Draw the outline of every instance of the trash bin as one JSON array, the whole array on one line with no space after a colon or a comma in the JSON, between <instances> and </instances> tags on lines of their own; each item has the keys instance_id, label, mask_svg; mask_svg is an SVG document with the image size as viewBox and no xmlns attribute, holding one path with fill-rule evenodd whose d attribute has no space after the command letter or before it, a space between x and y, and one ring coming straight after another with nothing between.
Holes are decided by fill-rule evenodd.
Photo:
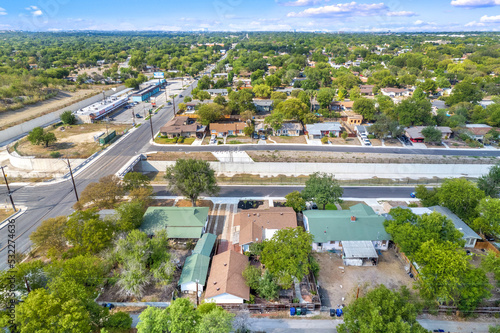
<instances>
[{"instance_id":1,"label":"trash bin","mask_svg":"<svg viewBox=\"0 0 500 333\"><path fill-rule=\"evenodd\" d=\"M301 312L302 310L302 315L306 315L307 313L307 308L306 307L302 307Z\"/></svg>"},{"instance_id":2,"label":"trash bin","mask_svg":"<svg viewBox=\"0 0 500 333\"><path fill-rule=\"evenodd\" d=\"M335 317L336 313L335 315L335 309L330 309L330 317Z\"/></svg>"},{"instance_id":3,"label":"trash bin","mask_svg":"<svg viewBox=\"0 0 500 333\"><path fill-rule=\"evenodd\" d=\"M341 309L337 309L336 311L337 317L341 317L343 313L343 310Z\"/></svg>"},{"instance_id":4,"label":"trash bin","mask_svg":"<svg viewBox=\"0 0 500 333\"><path fill-rule=\"evenodd\" d=\"M293 307L291 307L290 310L290 314L291 316L295 316L296 312L296 309Z\"/></svg>"},{"instance_id":5,"label":"trash bin","mask_svg":"<svg viewBox=\"0 0 500 333\"><path fill-rule=\"evenodd\" d=\"M297 308L297 314L299 317L302 313L301 312L301 308Z\"/></svg>"}]
</instances>

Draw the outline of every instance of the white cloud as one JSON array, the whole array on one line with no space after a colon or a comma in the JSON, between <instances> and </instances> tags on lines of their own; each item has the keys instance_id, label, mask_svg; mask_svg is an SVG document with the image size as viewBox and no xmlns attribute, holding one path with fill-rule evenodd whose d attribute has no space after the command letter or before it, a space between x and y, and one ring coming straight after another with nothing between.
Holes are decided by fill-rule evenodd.
<instances>
[{"instance_id":1,"label":"white cloud","mask_svg":"<svg viewBox=\"0 0 500 333\"><path fill-rule=\"evenodd\" d=\"M388 12L387 15L388 16L393 17L406 17L417 16L418 14L414 12L408 11L396 11L392 12Z\"/></svg>"},{"instance_id":2,"label":"white cloud","mask_svg":"<svg viewBox=\"0 0 500 333\"><path fill-rule=\"evenodd\" d=\"M282 5L285 6L307 6L314 5L322 1L323 0L294 0L296 1L280 2L278 3Z\"/></svg>"},{"instance_id":3,"label":"white cloud","mask_svg":"<svg viewBox=\"0 0 500 333\"><path fill-rule=\"evenodd\" d=\"M500 15L494 16L489 16L485 15L481 17L480 22L485 23L500 23Z\"/></svg>"},{"instance_id":4,"label":"white cloud","mask_svg":"<svg viewBox=\"0 0 500 333\"><path fill-rule=\"evenodd\" d=\"M0 7L0 16L3 15L7 15L7 13L5 9Z\"/></svg>"},{"instance_id":5,"label":"white cloud","mask_svg":"<svg viewBox=\"0 0 500 333\"><path fill-rule=\"evenodd\" d=\"M418 20L413 23L416 25L421 25L425 23L425 22L421 20Z\"/></svg>"},{"instance_id":6,"label":"white cloud","mask_svg":"<svg viewBox=\"0 0 500 333\"><path fill-rule=\"evenodd\" d=\"M388 10L387 6L383 3L373 4L357 4L355 1L350 3L329 5L315 8L309 8L301 12L292 12L288 13L287 17L323 17L325 18L330 17L347 16L351 15L362 16L369 16L378 15Z\"/></svg>"},{"instance_id":7,"label":"white cloud","mask_svg":"<svg viewBox=\"0 0 500 333\"><path fill-rule=\"evenodd\" d=\"M26 8L25 9L29 11L30 11L30 13L34 16L39 16L43 15L43 13L37 6L31 5L33 6L30 6Z\"/></svg>"},{"instance_id":8,"label":"white cloud","mask_svg":"<svg viewBox=\"0 0 500 333\"><path fill-rule=\"evenodd\" d=\"M498 5L500 5L500 0L452 0L451 3L452 6L463 7L472 7L470 8L477 7L488 7Z\"/></svg>"},{"instance_id":9,"label":"white cloud","mask_svg":"<svg viewBox=\"0 0 500 333\"><path fill-rule=\"evenodd\" d=\"M473 21L471 22L470 22L466 24L465 23L465 27L484 27L485 25L486 24L479 22Z\"/></svg>"},{"instance_id":10,"label":"white cloud","mask_svg":"<svg viewBox=\"0 0 500 333\"><path fill-rule=\"evenodd\" d=\"M434 22L427 22L420 20L416 20L414 23L414 25L421 26L425 25L426 26L432 26L437 24Z\"/></svg>"}]
</instances>

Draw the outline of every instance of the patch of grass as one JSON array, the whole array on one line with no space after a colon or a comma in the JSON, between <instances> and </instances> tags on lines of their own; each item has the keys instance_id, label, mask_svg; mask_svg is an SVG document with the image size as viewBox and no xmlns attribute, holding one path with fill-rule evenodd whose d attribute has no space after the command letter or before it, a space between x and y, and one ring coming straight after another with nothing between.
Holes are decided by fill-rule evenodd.
<instances>
[{"instance_id":1,"label":"patch of grass","mask_svg":"<svg viewBox=\"0 0 500 333\"><path fill-rule=\"evenodd\" d=\"M347 210L351 207L357 204L361 203L362 202L352 201L343 201L340 205L342 209L343 210Z\"/></svg>"},{"instance_id":2,"label":"patch of grass","mask_svg":"<svg viewBox=\"0 0 500 333\"><path fill-rule=\"evenodd\" d=\"M226 143L230 144L243 144L243 142L236 140L232 140Z\"/></svg>"},{"instance_id":3,"label":"patch of grass","mask_svg":"<svg viewBox=\"0 0 500 333\"><path fill-rule=\"evenodd\" d=\"M325 206L325 210L337 210L337 208L335 204L328 204ZM322 207L321 205L320 210Z\"/></svg>"},{"instance_id":4,"label":"patch of grass","mask_svg":"<svg viewBox=\"0 0 500 333\"><path fill-rule=\"evenodd\" d=\"M161 144L181 144L188 145L192 144L195 140L195 138L183 138L185 139L177 138L171 138L161 137L157 137L156 139L155 137L155 142Z\"/></svg>"},{"instance_id":5,"label":"patch of grass","mask_svg":"<svg viewBox=\"0 0 500 333\"><path fill-rule=\"evenodd\" d=\"M4 208L0 209L0 221L2 221L6 219L13 214L14 214L14 210L12 209L2 209Z\"/></svg>"}]
</instances>

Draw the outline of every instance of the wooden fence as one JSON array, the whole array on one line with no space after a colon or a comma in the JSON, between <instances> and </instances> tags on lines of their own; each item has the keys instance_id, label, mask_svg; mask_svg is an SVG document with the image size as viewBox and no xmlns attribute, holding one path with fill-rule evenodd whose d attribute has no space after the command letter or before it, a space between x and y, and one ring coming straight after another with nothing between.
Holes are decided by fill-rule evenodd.
<instances>
[{"instance_id":1,"label":"wooden fence","mask_svg":"<svg viewBox=\"0 0 500 333\"><path fill-rule=\"evenodd\" d=\"M484 241L480 241L476 242L474 249L483 249L495 252L495 253L500 254L500 250L488 241L486 240L482 240Z\"/></svg>"},{"instance_id":2,"label":"wooden fence","mask_svg":"<svg viewBox=\"0 0 500 333\"><path fill-rule=\"evenodd\" d=\"M404 253L400 251L399 247L396 244L395 247L396 251L401 259L405 264L409 266L410 270L410 271L413 275L415 279L420 279L418 271L411 261L409 259Z\"/></svg>"}]
</instances>

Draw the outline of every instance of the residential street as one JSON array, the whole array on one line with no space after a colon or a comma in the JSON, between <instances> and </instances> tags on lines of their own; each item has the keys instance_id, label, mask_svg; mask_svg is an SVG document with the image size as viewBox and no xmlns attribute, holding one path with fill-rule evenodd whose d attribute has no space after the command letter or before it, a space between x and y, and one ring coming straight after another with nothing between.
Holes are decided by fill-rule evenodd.
<instances>
[{"instance_id":1,"label":"residential street","mask_svg":"<svg viewBox=\"0 0 500 333\"><path fill-rule=\"evenodd\" d=\"M336 327L344 321L340 320L326 320L304 319L279 319L257 318L249 318L247 321L247 326L250 330L255 332L278 333L337 333ZM487 333L489 326L500 324L500 320L485 322L440 321L439 320L418 319L419 323L425 328L431 331L439 329L452 333ZM132 315L133 321L133 327L135 327L139 321L139 315Z\"/></svg>"}]
</instances>

